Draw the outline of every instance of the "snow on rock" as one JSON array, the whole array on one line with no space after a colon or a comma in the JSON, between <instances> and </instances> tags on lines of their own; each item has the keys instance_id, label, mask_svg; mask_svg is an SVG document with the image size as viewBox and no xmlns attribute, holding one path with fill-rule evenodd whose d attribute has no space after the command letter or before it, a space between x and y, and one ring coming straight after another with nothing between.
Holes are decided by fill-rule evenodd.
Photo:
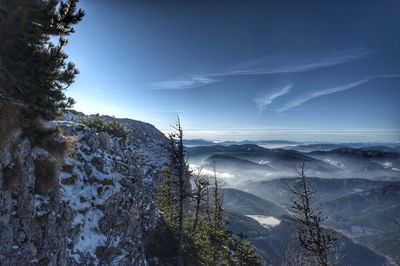
<instances>
[{"instance_id":1,"label":"snow on rock","mask_svg":"<svg viewBox=\"0 0 400 266\"><path fill-rule=\"evenodd\" d=\"M128 133L128 141L130 146L134 149L138 156L138 164L143 171L144 177L144 182L146 187L149 191L149 193L154 192L154 189L159 182L161 174L167 165L169 160L169 153L168 149L169 141L165 135L155 127L148 123L132 119L122 118L122 119L104 115L100 117L105 121L117 120L121 124ZM62 117L63 123L79 123L83 119L93 116L91 115L86 115L73 111L69 111Z\"/></svg>"},{"instance_id":2,"label":"snow on rock","mask_svg":"<svg viewBox=\"0 0 400 266\"><path fill-rule=\"evenodd\" d=\"M248 217L253 219L259 223L261 225L267 228L271 228L279 225L281 222L279 219L273 216L255 215L245 215Z\"/></svg>"},{"instance_id":3,"label":"snow on rock","mask_svg":"<svg viewBox=\"0 0 400 266\"><path fill-rule=\"evenodd\" d=\"M122 124L128 133L129 143L133 146L139 157L138 162L140 166L144 171L145 183L150 189L154 189L154 185L158 184L160 175L167 165L169 160L169 153L168 149L169 141L167 137L152 125L144 122L128 119L117 119L118 122ZM116 119L104 116L105 119Z\"/></svg>"},{"instance_id":4,"label":"snow on rock","mask_svg":"<svg viewBox=\"0 0 400 266\"><path fill-rule=\"evenodd\" d=\"M121 139L85 126L80 123L83 113L69 112L63 117L63 121L42 122L40 131L48 131L39 142L22 133L20 128L12 129L13 134L6 140L0 152L0 265L149 265L145 253L146 232L155 228L159 217L154 205L154 191L169 158L167 147L168 140L164 135L152 126L143 122L122 120L129 133L129 139L127 144Z\"/></svg>"},{"instance_id":5,"label":"snow on rock","mask_svg":"<svg viewBox=\"0 0 400 266\"><path fill-rule=\"evenodd\" d=\"M143 240L142 231L140 227L143 222L140 215L133 216L120 206L124 200L127 208L138 212L143 204L149 204L140 198L143 191L142 178L142 173L137 164L137 155L129 145L124 144L122 139L115 138L103 132L98 132L94 129L82 127L78 124L61 122L60 125L64 132L75 138L74 149L64 159L63 168L59 175L62 199L69 204L74 213L74 219L71 225L75 234L71 236L72 242L72 247L69 254L77 263L90 262L95 264L107 262L112 264L114 259L118 257L119 263L126 263L133 260L138 260L146 264L145 256L142 249L137 248ZM128 227L137 228L126 239L122 239L122 231L126 231ZM116 202L120 203L112 211L106 210ZM118 225L118 219L127 220L123 227ZM118 253L111 254L117 247ZM101 253L107 253L107 259Z\"/></svg>"},{"instance_id":6,"label":"snow on rock","mask_svg":"<svg viewBox=\"0 0 400 266\"><path fill-rule=\"evenodd\" d=\"M2 265L30 265L34 263L42 265L73 265L65 254L68 246L68 236L71 232L69 225L72 221L71 212L67 204L63 203L58 192L57 177L52 174L57 171L58 161L54 155L42 147L34 146L31 139L22 133L21 129L17 128L0 150L0 203L0 260ZM62 137L59 133L55 133L53 137L57 145Z\"/></svg>"}]
</instances>

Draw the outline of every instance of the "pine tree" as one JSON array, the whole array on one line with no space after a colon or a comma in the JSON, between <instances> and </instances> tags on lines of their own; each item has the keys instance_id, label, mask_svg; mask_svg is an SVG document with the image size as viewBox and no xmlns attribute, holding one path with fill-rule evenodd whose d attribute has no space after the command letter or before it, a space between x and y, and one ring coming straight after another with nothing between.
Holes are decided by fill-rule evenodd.
<instances>
[{"instance_id":1,"label":"pine tree","mask_svg":"<svg viewBox=\"0 0 400 266\"><path fill-rule=\"evenodd\" d=\"M170 168L173 176L176 183L176 189L172 191L176 193L178 204L178 237L179 241L178 245L177 262L178 266L184 266L184 205L186 200L189 195L188 188L188 183L189 169L187 164L185 160L184 148L183 143L183 130L181 126L180 120L178 115L178 120L174 128L176 132L169 134L170 144L171 160L170 164Z\"/></svg>"},{"instance_id":2,"label":"pine tree","mask_svg":"<svg viewBox=\"0 0 400 266\"><path fill-rule=\"evenodd\" d=\"M235 265L233 266L252 265L256 266L262 264L262 259L257 253L254 247L251 246L250 242L246 240L243 234L239 234L237 238L234 238L228 228L228 224L223 207L223 196L221 192L221 185L218 179L215 162L213 165L213 174L210 178L212 181L212 195L211 199L208 203L210 211L209 214L205 211L209 208L204 208L205 212L203 215L210 215L210 219L201 224L198 231L196 233L194 241L197 247L201 265Z\"/></svg>"},{"instance_id":3,"label":"pine tree","mask_svg":"<svg viewBox=\"0 0 400 266\"><path fill-rule=\"evenodd\" d=\"M335 244L338 239L338 235L333 231L323 228L322 223L325 219L320 212L315 209L316 194L317 190L308 184L308 180L305 174L305 165L303 164L298 172L299 176L297 181L289 190L292 197L289 209L292 213L297 223L297 229L296 238L301 247L306 251L306 255L312 258L317 264L317 265L324 266L332 265L334 263L330 260L330 256L335 248Z\"/></svg>"},{"instance_id":4,"label":"pine tree","mask_svg":"<svg viewBox=\"0 0 400 266\"><path fill-rule=\"evenodd\" d=\"M233 260L233 264L238 266L255 265L261 265L262 263L261 257L257 254L256 250L246 238L246 236L240 233L241 234L238 234L236 239L233 239L233 245L232 250L234 251Z\"/></svg>"},{"instance_id":5,"label":"pine tree","mask_svg":"<svg viewBox=\"0 0 400 266\"><path fill-rule=\"evenodd\" d=\"M74 26L83 18L84 13L81 9L77 10L77 0L69 0L65 2L58 0L1 0L0 5L0 97L15 100L25 104L30 113L34 113L50 119L55 117L59 112L71 106L74 102L72 98L67 98L64 92L73 82L75 76L78 72L73 63L66 61L68 56L64 53L63 49L67 44L67 36L74 32ZM59 37L57 45L52 42L55 37Z\"/></svg>"},{"instance_id":6,"label":"pine tree","mask_svg":"<svg viewBox=\"0 0 400 266\"><path fill-rule=\"evenodd\" d=\"M178 242L176 260L177 265L213 265L261 265L260 258L247 240L239 238L237 240L232 237L232 233L228 230L227 223L223 208L223 201L221 191L221 185L218 179L215 164L213 177L201 176L201 169L197 175L192 175L185 160L183 145L183 131L178 118L174 133L170 134L170 152L171 156L169 166L158 189L157 198L157 205L161 212L163 219L174 234L174 241ZM191 188L189 177L193 177L193 191ZM195 201L191 202L187 200L189 196Z\"/></svg>"},{"instance_id":7,"label":"pine tree","mask_svg":"<svg viewBox=\"0 0 400 266\"><path fill-rule=\"evenodd\" d=\"M200 247L200 257L202 260L204 265L227 265L232 263L230 246L231 248L231 234L227 229L227 223L224 216L223 205L222 207L223 201L221 191L221 186L217 176L216 166L214 161L213 166L213 175L210 177L212 185L211 187L212 193L210 202L208 202L210 213L209 212L210 218L209 222L202 226L200 236L201 241L199 245Z\"/></svg>"},{"instance_id":8,"label":"pine tree","mask_svg":"<svg viewBox=\"0 0 400 266\"><path fill-rule=\"evenodd\" d=\"M156 203L162 214L163 218L167 225L175 231L178 229L176 225L177 225L178 217L177 212L178 214L177 208L178 204L176 198L174 190L174 183L172 177L171 169L164 170L163 179L161 183L160 183L158 187L156 199Z\"/></svg>"}]
</instances>

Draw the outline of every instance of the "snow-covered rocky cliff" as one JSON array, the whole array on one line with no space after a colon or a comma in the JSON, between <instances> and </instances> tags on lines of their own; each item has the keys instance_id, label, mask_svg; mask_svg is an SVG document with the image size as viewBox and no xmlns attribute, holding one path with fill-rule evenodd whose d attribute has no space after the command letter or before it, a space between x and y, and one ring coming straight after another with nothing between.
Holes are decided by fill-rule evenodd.
<instances>
[{"instance_id":1,"label":"snow-covered rocky cliff","mask_svg":"<svg viewBox=\"0 0 400 266\"><path fill-rule=\"evenodd\" d=\"M41 130L47 141L38 141L29 137L19 128L15 128L0 149L0 265L11 265L148 265L150 260L146 256L146 233L155 229L158 221L158 214L154 206L154 189L168 160L167 138L151 125L127 119L121 120L129 135L126 142L105 132L98 132L79 123L76 115L70 114L63 118L69 120L42 123Z\"/></svg>"}]
</instances>

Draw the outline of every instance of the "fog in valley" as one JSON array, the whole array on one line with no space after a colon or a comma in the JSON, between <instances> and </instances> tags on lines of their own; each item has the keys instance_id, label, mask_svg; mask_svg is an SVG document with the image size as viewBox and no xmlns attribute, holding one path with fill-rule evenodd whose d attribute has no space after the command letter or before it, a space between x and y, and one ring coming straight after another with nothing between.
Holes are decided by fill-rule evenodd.
<instances>
[{"instance_id":1,"label":"fog in valley","mask_svg":"<svg viewBox=\"0 0 400 266\"><path fill-rule=\"evenodd\" d=\"M307 177L312 187L316 189L318 197L317 208L326 218L324 225L337 231L342 235L344 244L342 263L351 263L351 259L363 257L364 265L378 265L380 254L394 259L398 254L395 239L397 232L396 217L400 217L400 147L398 143L371 144L355 143L336 144L308 143L275 143L271 146L262 142L241 142L209 143L205 141L196 146L190 140L185 142L191 144L186 150L191 169L195 175L216 176L223 182L224 207L229 213L229 220L232 230L241 231L247 234L252 242L269 261L281 262L282 255L285 250L274 247L271 243L279 238L283 241L291 238L295 227L288 210L291 196L288 188L297 182L299 168L304 163ZM346 252L351 252L352 256L346 256Z\"/></svg>"}]
</instances>

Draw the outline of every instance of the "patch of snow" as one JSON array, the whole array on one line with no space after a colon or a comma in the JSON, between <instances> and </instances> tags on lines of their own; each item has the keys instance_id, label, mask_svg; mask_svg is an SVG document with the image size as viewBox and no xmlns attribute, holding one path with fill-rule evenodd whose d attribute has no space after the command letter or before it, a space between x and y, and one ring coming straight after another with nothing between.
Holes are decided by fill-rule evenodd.
<instances>
[{"instance_id":1,"label":"patch of snow","mask_svg":"<svg viewBox=\"0 0 400 266\"><path fill-rule=\"evenodd\" d=\"M390 162L385 162L381 164L385 167L383 168L388 168L392 167L392 163Z\"/></svg>"},{"instance_id":2,"label":"patch of snow","mask_svg":"<svg viewBox=\"0 0 400 266\"><path fill-rule=\"evenodd\" d=\"M70 121L77 122L81 120L82 118L83 117L79 114L76 114L72 112L68 111L66 112L65 112L62 118L62 119Z\"/></svg>"},{"instance_id":3,"label":"patch of snow","mask_svg":"<svg viewBox=\"0 0 400 266\"><path fill-rule=\"evenodd\" d=\"M59 177L61 188L61 195L63 200L66 201L75 212L75 216L73 221L72 226L78 229L73 240L74 246L71 251L71 255L78 264L80 260L79 254L86 254L92 256L97 262L96 252L96 248L104 244L107 239L105 235L100 232L99 223L104 214L98 206L103 206L113 195L121 190L120 180L121 176L112 170L115 162L110 154L104 151L99 149L93 152L88 155L83 152L81 148L86 143L78 143L76 150L79 160L69 157L64 157L64 165L74 165L71 173L61 171ZM98 158L102 163L102 171L98 171L92 163L93 158ZM73 177L72 176L76 178L71 182L66 183L60 182L64 179ZM91 169L90 176L85 173L85 167Z\"/></svg>"},{"instance_id":4,"label":"patch of snow","mask_svg":"<svg viewBox=\"0 0 400 266\"><path fill-rule=\"evenodd\" d=\"M256 221L261 225L264 227L269 228L271 228L279 225L281 222L279 219L273 216L255 215L244 215Z\"/></svg>"},{"instance_id":5,"label":"patch of snow","mask_svg":"<svg viewBox=\"0 0 400 266\"><path fill-rule=\"evenodd\" d=\"M48 213L48 212L49 211L41 209L43 208L43 204L49 204L49 196L43 196L36 194L35 193L34 200L34 205L36 212L36 216L39 217L44 215Z\"/></svg>"},{"instance_id":6,"label":"patch of snow","mask_svg":"<svg viewBox=\"0 0 400 266\"><path fill-rule=\"evenodd\" d=\"M43 128L48 129L48 130L53 129L53 130L57 128L58 125L57 122L53 121L46 121L42 122L42 124Z\"/></svg>"},{"instance_id":7,"label":"patch of snow","mask_svg":"<svg viewBox=\"0 0 400 266\"><path fill-rule=\"evenodd\" d=\"M97 247L101 244L105 242L106 238L104 235L99 233L98 225L100 220L103 216L103 212L96 208L91 208L84 217L83 226L79 232L75 237L74 242L74 248L79 251L83 253L89 252L95 258L95 252Z\"/></svg>"},{"instance_id":8,"label":"patch of snow","mask_svg":"<svg viewBox=\"0 0 400 266\"><path fill-rule=\"evenodd\" d=\"M362 192L363 190L364 189L357 188L353 188L353 192L358 193L358 192Z\"/></svg>"},{"instance_id":9,"label":"patch of snow","mask_svg":"<svg viewBox=\"0 0 400 266\"><path fill-rule=\"evenodd\" d=\"M257 163L263 165L269 164L272 162L265 160L261 160Z\"/></svg>"},{"instance_id":10,"label":"patch of snow","mask_svg":"<svg viewBox=\"0 0 400 266\"><path fill-rule=\"evenodd\" d=\"M324 161L334 166L339 167L344 167L344 164L339 161L327 158L328 159L324 159Z\"/></svg>"}]
</instances>

